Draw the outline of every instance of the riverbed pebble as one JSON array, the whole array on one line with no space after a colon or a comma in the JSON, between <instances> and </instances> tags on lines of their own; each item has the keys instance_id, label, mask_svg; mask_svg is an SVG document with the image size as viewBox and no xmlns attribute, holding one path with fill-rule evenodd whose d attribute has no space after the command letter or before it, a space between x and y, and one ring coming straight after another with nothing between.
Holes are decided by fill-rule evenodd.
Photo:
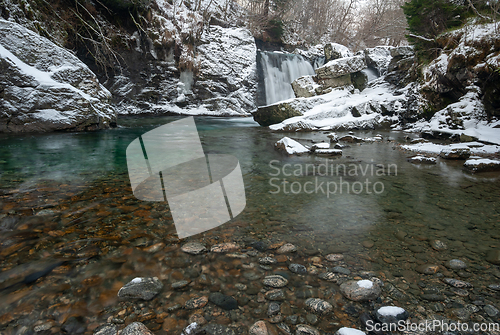
<instances>
[{"instance_id":1,"label":"riverbed pebble","mask_svg":"<svg viewBox=\"0 0 500 335\"><path fill-rule=\"evenodd\" d=\"M162 290L163 286L162 282L156 277L144 278L146 277L136 277L120 289L118 293L118 297L123 298L150 300L155 296Z\"/></svg>"}]
</instances>

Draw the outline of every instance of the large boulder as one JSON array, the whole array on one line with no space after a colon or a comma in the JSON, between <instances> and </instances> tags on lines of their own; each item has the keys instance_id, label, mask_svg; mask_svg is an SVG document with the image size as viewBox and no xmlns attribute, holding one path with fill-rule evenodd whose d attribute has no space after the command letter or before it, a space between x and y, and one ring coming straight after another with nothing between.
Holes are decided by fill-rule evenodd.
<instances>
[{"instance_id":1,"label":"large boulder","mask_svg":"<svg viewBox=\"0 0 500 335\"><path fill-rule=\"evenodd\" d=\"M357 55L357 56L342 58L331 61L319 68L315 71L318 78L319 79L337 78L357 72L367 68L365 57L362 55Z\"/></svg>"},{"instance_id":2,"label":"large boulder","mask_svg":"<svg viewBox=\"0 0 500 335\"><path fill-rule=\"evenodd\" d=\"M302 115L301 112L294 108L291 103L286 102L276 104L262 107L259 107L257 111L253 113L253 119L257 122L262 126L268 126L279 123L289 118Z\"/></svg>"},{"instance_id":3,"label":"large boulder","mask_svg":"<svg viewBox=\"0 0 500 335\"><path fill-rule=\"evenodd\" d=\"M345 46L340 44L334 43L328 43L324 45L324 50L325 62L329 62L336 59L353 56L353 53Z\"/></svg>"},{"instance_id":4,"label":"large boulder","mask_svg":"<svg viewBox=\"0 0 500 335\"><path fill-rule=\"evenodd\" d=\"M58 46L47 39L29 30L18 24L0 19L0 132L41 132L61 130L90 130L108 128L116 125L116 112L110 104L111 95L99 82L95 74L83 63L69 51Z\"/></svg>"},{"instance_id":5,"label":"large boulder","mask_svg":"<svg viewBox=\"0 0 500 335\"><path fill-rule=\"evenodd\" d=\"M377 47L365 49L364 51L367 64L367 66L372 68L377 71L379 76L385 75L386 74L393 56L391 55L391 51L395 47L387 46L377 46Z\"/></svg>"},{"instance_id":6,"label":"large boulder","mask_svg":"<svg viewBox=\"0 0 500 335\"><path fill-rule=\"evenodd\" d=\"M202 99L205 107L212 111L223 111L226 115L236 114L252 110L256 107L255 94L256 96L257 70L256 65L257 51L254 39L251 32L245 28L224 28L217 26L212 26L204 32L197 50L197 56L199 63L199 70L194 87L195 98Z\"/></svg>"},{"instance_id":7,"label":"large boulder","mask_svg":"<svg viewBox=\"0 0 500 335\"><path fill-rule=\"evenodd\" d=\"M304 76L300 77L294 81L293 81L291 85L296 97L304 97L306 98L314 96L321 93L322 90L320 85L316 83L313 76Z\"/></svg>"}]
</instances>

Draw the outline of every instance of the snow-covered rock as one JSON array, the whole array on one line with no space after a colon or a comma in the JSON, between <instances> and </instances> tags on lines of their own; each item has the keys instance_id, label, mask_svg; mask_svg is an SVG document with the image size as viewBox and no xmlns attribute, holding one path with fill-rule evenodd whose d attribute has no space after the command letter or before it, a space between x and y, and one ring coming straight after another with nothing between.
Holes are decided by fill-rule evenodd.
<instances>
[{"instance_id":1,"label":"snow-covered rock","mask_svg":"<svg viewBox=\"0 0 500 335\"><path fill-rule=\"evenodd\" d=\"M429 157L421 155L417 155L417 156L410 157L406 160L408 160L408 162L415 164L436 164L437 162L436 158L432 157Z\"/></svg>"},{"instance_id":2,"label":"snow-covered rock","mask_svg":"<svg viewBox=\"0 0 500 335\"><path fill-rule=\"evenodd\" d=\"M366 335L366 333L360 330L353 328L343 327L339 329L334 335Z\"/></svg>"},{"instance_id":3,"label":"snow-covered rock","mask_svg":"<svg viewBox=\"0 0 500 335\"><path fill-rule=\"evenodd\" d=\"M320 94L322 90L320 85L315 82L312 76L302 76L291 83L292 87L296 97L302 97L306 98L314 96Z\"/></svg>"},{"instance_id":4,"label":"snow-covered rock","mask_svg":"<svg viewBox=\"0 0 500 335\"><path fill-rule=\"evenodd\" d=\"M464 164L465 169L475 173L478 172L482 172L499 171L500 169L500 161L498 160L487 159L483 158L484 159L473 159L467 160Z\"/></svg>"},{"instance_id":5,"label":"snow-covered rock","mask_svg":"<svg viewBox=\"0 0 500 335\"><path fill-rule=\"evenodd\" d=\"M108 128L116 123L116 112L110 104L111 95L99 82L95 74L73 54L18 24L0 19L0 90L2 94L0 98L0 132L39 132L61 130L88 130Z\"/></svg>"},{"instance_id":6,"label":"snow-covered rock","mask_svg":"<svg viewBox=\"0 0 500 335\"><path fill-rule=\"evenodd\" d=\"M302 155L310 152L311 151L298 142L294 140L287 137L282 138L282 139L275 143L275 149L282 152L286 153L288 155Z\"/></svg>"},{"instance_id":7,"label":"snow-covered rock","mask_svg":"<svg viewBox=\"0 0 500 335\"><path fill-rule=\"evenodd\" d=\"M469 148L445 148L447 149L443 149L440 153L440 157L451 160L465 160L469 158L471 154L471 152Z\"/></svg>"},{"instance_id":8,"label":"snow-covered rock","mask_svg":"<svg viewBox=\"0 0 500 335\"><path fill-rule=\"evenodd\" d=\"M377 71L379 76L386 74L390 63L392 59L391 50L395 47L387 46L378 46L373 48L369 48L364 50L367 66L372 68Z\"/></svg>"},{"instance_id":9,"label":"snow-covered rock","mask_svg":"<svg viewBox=\"0 0 500 335\"><path fill-rule=\"evenodd\" d=\"M367 68L365 57L361 55L337 59L331 61L327 63L323 66L315 70L317 76L319 80L329 79L332 78L336 78L353 73L360 71Z\"/></svg>"},{"instance_id":10,"label":"snow-covered rock","mask_svg":"<svg viewBox=\"0 0 500 335\"><path fill-rule=\"evenodd\" d=\"M327 43L324 47L324 51L325 61L328 62L341 58L351 57L354 55L351 50L347 47L343 45L336 43Z\"/></svg>"},{"instance_id":11,"label":"snow-covered rock","mask_svg":"<svg viewBox=\"0 0 500 335\"><path fill-rule=\"evenodd\" d=\"M196 86L199 91L203 90L208 97L202 103L207 109L226 114L242 114L252 110L257 106L255 101L257 79L256 72L256 55L257 51L254 39L250 31L245 28L224 28L212 25L202 36L200 44L197 49L198 56L199 70Z\"/></svg>"}]
</instances>

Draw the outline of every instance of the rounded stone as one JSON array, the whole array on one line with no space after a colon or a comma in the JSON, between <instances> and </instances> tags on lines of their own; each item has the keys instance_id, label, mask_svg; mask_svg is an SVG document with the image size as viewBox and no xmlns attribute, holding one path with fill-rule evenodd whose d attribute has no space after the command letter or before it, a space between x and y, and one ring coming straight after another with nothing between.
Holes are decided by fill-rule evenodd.
<instances>
[{"instance_id":1,"label":"rounded stone","mask_svg":"<svg viewBox=\"0 0 500 335\"><path fill-rule=\"evenodd\" d=\"M93 335L115 335L118 333L116 325L107 323L109 324L106 324L98 327L94 332Z\"/></svg>"},{"instance_id":2,"label":"rounded stone","mask_svg":"<svg viewBox=\"0 0 500 335\"><path fill-rule=\"evenodd\" d=\"M442 242L444 241L438 240L431 240L430 243L431 247L435 250L439 251L446 250L448 248L446 244L446 243Z\"/></svg>"},{"instance_id":3,"label":"rounded stone","mask_svg":"<svg viewBox=\"0 0 500 335\"><path fill-rule=\"evenodd\" d=\"M486 261L487 261L492 264L496 265L500 265L500 249L495 249L490 251L489 251L486 256Z\"/></svg>"},{"instance_id":4,"label":"rounded stone","mask_svg":"<svg viewBox=\"0 0 500 335\"><path fill-rule=\"evenodd\" d=\"M222 244L218 244L211 247L211 252L218 253L224 253L233 252L239 250L240 247L237 244L233 243L220 243Z\"/></svg>"},{"instance_id":5,"label":"rounded stone","mask_svg":"<svg viewBox=\"0 0 500 335\"><path fill-rule=\"evenodd\" d=\"M380 286L376 283L372 281L368 280L362 280L358 281L350 281L343 283L340 287L341 292L347 299L358 302L362 301L366 301L373 300L380 296L381 292Z\"/></svg>"},{"instance_id":6,"label":"rounded stone","mask_svg":"<svg viewBox=\"0 0 500 335\"><path fill-rule=\"evenodd\" d=\"M271 276L266 276L263 280L263 284L274 288L281 288L287 285L289 281L282 276L280 275L269 275Z\"/></svg>"},{"instance_id":7,"label":"rounded stone","mask_svg":"<svg viewBox=\"0 0 500 335\"><path fill-rule=\"evenodd\" d=\"M280 312L280 305L278 303L274 302L270 302L268 307L268 311L267 313L269 317L276 315Z\"/></svg>"},{"instance_id":8,"label":"rounded stone","mask_svg":"<svg viewBox=\"0 0 500 335\"><path fill-rule=\"evenodd\" d=\"M350 275L351 273L352 272L348 269L340 266L337 266L330 270L332 271L332 272L345 275Z\"/></svg>"},{"instance_id":9,"label":"rounded stone","mask_svg":"<svg viewBox=\"0 0 500 335\"><path fill-rule=\"evenodd\" d=\"M300 324L296 326L296 335L320 335L320 332L315 328L311 326L303 324Z\"/></svg>"},{"instance_id":10,"label":"rounded stone","mask_svg":"<svg viewBox=\"0 0 500 335\"><path fill-rule=\"evenodd\" d=\"M206 247L202 244L198 242L188 242L181 247L181 251L185 252L186 253L194 255L198 255L203 253L207 251Z\"/></svg>"},{"instance_id":11,"label":"rounded stone","mask_svg":"<svg viewBox=\"0 0 500 335\"><path fill-rule=\"evenodd\" d=\"M307 270L305 266L298 264L293 263L288 266L290 267L288 267L291 272L298 274L307 274Z\"/></svg>"},{"instance_id":12,"label":"rounded stone","mask_svg":"<svg viewBox=\"0 0 500 335\"><path fill-rule=\"evenodd\" d=\"M139 322L133 322L122 330L121 335L153 335L153 333L143 324Z\"/></svg>"},{"instance_id":13,"label":"rounded stone","mask_svg":"<svg viewBox=\"0 0 500 335\"><path fill-rule=\"evenodd\" d=\"M186 280L180 280L182 281L175 282L171 284L171 288L174 289L182 289L188 286L190 282Z\"/></svg>"},{"instance_id":14,"label":"rounded stone","mask_svg":"<svg viewBox=\"0 0 500 335\"><path fill-rule=\"evenodd\" d=\"M263 321L257 321L250 327L249 332L250 335L273 335L277 334L276 330L267 322Z\"/></svg>"},{"instance_id":15,"label":"rounded stone","mask_svg":"<svg viewBox=\"0 0 500 335\"><path fill-rule=\"evenodd\" d=\"M326 281L332 282L336 281L337 277L337 275L335 273L331 272L327 272L325 273L321 273L318 275L318 279L319 278Z\"/></svg>"},{"instance_id":16,"label":"rounded stone","mask_svg":"<svg viewBox=\"0 0 500 335\"><path fill-rule=\"evenodd\" d=\"M335 262L340 261L344 259L344 256L341 254L328 254L326 257L327 260L331 262Z\"/></svg>"},{"instance_id":17,"label":"rounded stone","mask_svg":"<svg viewBox=\"0 0 500 335\"><path fill-rule=\"evenodd\" d=\"M277 251L278 254L292 253L297 251L297 247L294 245L290 243L288 243L280 247Z\"/></svg>"},{"instance_id":18,"label":"rounded stone","mask_svg":"<svg viewBox=\"0 0 500 335\"><path fill-rule=\"evenodd\" d=\"M447 284L456 288L461 288L459 289L466 288L471 288L472 286L473 285L467 282L451 278L443 278L442 281Z\"/></svg>"},{"instance_id":19,"label":"rounded stone","mask_svg":"<svg viewBox=\"0 0 500 335\"><path fill-rule=\"evenodd\" d=\"M467 267L466 263L458 259L452 259L445 263L445 266L448 268L455 270L461 270L467 268Z\"/></svg>"},{"instance_id":20,"label":"rounded stone","mask_svg":"<svg viewBox=\"0 0 500 335\"><path fill-rule=\"evenodd\" d=\"M274 301L284 301L286 297L284 291L281 289L273 289L275 290L271 290L265 293L265 297L267 300Z\"/></svg>"},{"instance_id":21,"label":"rounded stone","mask_svg":"<svg viewBox=\"0 0 500 335\"><path fill-rule=\"evenodd\" d=\"M276 264L277 262L277 260L275 258L271 257L261 257L263 258L259 258L259 263L265 265L269 265Z\"/></svg>"},{"instance_id":22,"label":"rounded stone","mask_svg":"<svg viewBox=\"0 0 500 335\"><path fill-rule=\"evenodd\" d=\"M225 310L232 310L238 308L238 304L236 299L230 296L222 294L223 293L218 292L214 292L209 295L209 301Z\"/></svg>"},{"instance_id":23,"label":"rounded stone","mask_svg":"<svg viewBox=\"0 0 500 335\"><path fill-rule=\"evenodd\" d=\"M333 309L333 306L329 303L328 302L321 299L315 298L310 298L305 301L306 308L315 313L321 315L325 315L331 313Z\"/></svg>"},{"instance_id":24,"label":"rounded stone","mask_svg":"<svg viewBox=\"0 0 500 335\"><path fill-rule=\"evenodd\" d=\"M196 309L204 307L208 302L208 297L204 296L196 298L193 298L189 300L185 303L185 308L188 309Z\"/></svg>"},{"instance_id":25,"label":"rounded stone","mask_svg":"<svg viewBox=\"0 0 500 335\"><path fill-rule=\"evenodd\" d=\"M428 264L425 264L418 266L416 269L417 272L422 274L431 275L437 273L439 269L439 267L438 265Z\"/></svg>"},{"instance_id":26,"label":"rounded stone","mask_svg":"<svg viewBox=\"0 0 500 335\"><path fill-rule=\"evenodd\" d=\"M150 300L155 296L162 290L163 286L162 282L156 277L148 278L141 277L137 277L128 283L120 289L118 293L118 297L123 298Z\"/></svg>"}]
</instances>

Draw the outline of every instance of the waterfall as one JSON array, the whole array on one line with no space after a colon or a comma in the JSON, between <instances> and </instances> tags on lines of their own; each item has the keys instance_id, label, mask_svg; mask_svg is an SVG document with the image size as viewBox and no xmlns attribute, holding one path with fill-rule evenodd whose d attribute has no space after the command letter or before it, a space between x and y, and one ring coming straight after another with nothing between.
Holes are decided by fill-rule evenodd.
<instances>
[{"instance_id":1,"label":"waterfall","mask_svg":"<svg viewBox=\"0 0 500 335\"><path fill-rule=\"evenodd\" d=\"M273 52L261 51L259 54L258 66L260 67L261 83L264 87L260 90L261 94L259 101L259 105L267 105L295 97L291 84L296 79L302 76L315 74L313 66L307 59L299 55L280 52Z\"/></svg>"}]
</instances>

